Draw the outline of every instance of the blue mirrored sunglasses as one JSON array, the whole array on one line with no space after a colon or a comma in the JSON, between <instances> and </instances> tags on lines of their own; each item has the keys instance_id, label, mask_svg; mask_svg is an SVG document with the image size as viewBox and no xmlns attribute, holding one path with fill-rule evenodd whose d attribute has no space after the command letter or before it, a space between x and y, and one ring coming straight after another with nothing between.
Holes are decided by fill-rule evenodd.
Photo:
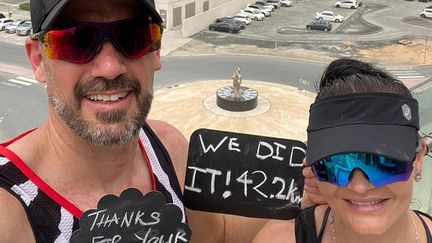
<instances>
[{"instance_id":1,"label":"blue mirrored sunglasses","mask_svg":"<svg viewBox=\"0 0 432 243\"><path fill-rule=\"evenodd\" d=\"M360 169L364 174L372 185L378 187L400 181L406 181L411 175L413 168L413 161L405 162L407 161L399 161L383 156L360 152L355 153L346 153L333 155L325 158L311 165L313 172L318 180L331 183L343 187L347 186L349 182L351 174L354 169Z\"/></svg>"}]
</instances>

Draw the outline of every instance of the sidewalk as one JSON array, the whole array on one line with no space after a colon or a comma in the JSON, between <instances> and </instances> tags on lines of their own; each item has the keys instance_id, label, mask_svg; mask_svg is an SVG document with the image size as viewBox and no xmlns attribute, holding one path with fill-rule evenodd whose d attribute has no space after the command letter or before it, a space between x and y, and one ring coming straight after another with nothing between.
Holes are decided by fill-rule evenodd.
<instances>
[{"instance_id":1,"label":"sidewalk","mask_svg":"<svg viewBox=\"0 0 432 243\"><path fill-rule=\"evenodd\" d=\"M161 56L166 56L178 48L188 43L192 39L188 38L183 38L181 29L175 29L173 30L169 30L163 33L162 42L161 52Z\"/></svg>"}]
</instances>

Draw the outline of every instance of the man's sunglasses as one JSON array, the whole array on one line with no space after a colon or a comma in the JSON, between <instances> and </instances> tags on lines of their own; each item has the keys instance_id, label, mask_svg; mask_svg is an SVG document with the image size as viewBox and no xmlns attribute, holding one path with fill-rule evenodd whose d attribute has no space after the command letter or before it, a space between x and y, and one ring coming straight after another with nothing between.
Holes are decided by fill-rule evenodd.
<instances>
[{"instance_id":1,"label":"man's sunglasses","mask_svg":"<svg viewBox=\"0 0 432 243\"><path fill-rule=\"evenodd\" d=\"M370 183L377 187L400 181L406 181L411 175L413 168L413 161L399 161L383 156L359 152L361 153L346 153L333 155L318 161L311 166L315 175L318 180L331 183L343 187L348 186L352 171L356 169L360 169L368 179Z\"/></svg>"},{"instance_id":2,"label":"man's sunglasses","mask_svg":"<svg viewBox=\"0 0 432 243\"><path fill-rule=\"evenodd\" d=\"M111 22L77 22L72 26L40 32L32 35L32 39L37 39L44 44L44 51L47 57L51 59L58 59L73 63L80 64L88 63L95 57L99 50L102 43L106 40L110 40L115 47L126 57L130 59L134 59L139 58L151 52L159 49L161 45L162 29L159 24L151 22L138 18L129 19Z\"/></svg>"}]
</instances>

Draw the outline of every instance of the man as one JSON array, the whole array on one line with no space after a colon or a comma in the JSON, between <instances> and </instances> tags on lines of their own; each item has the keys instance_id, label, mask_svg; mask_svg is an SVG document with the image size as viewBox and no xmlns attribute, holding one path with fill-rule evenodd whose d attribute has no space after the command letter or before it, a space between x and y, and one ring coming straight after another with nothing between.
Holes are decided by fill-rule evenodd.
<instances>
[{"instance_id":1,"label":"man","mask_svg":"<svg viewBox=\"0 0 432 243\"><path fill-rule=\"evenodd\" d=\"M47 85L48 103L48 118L41 127L23 134L0 146L0 242L69 242L72 232L79 228L78 221L83 211L96 208L100 198L108 194L118 195L127 188L134 187L145 193L156 189L164 194L168 202L174 203L184 211L179 184L183 185L186 167L187 142L180 132L168 124L158 121L146 121L152 99L154 72L160 69L161 18L154 8L154 0L31 0L31 11L34 34L25 41L25 49L37 80ZM193 231L192 242L249 242L265 220L254 220L232 216L226 217L211 213L189 212L187 219Z\"/></svg>"}]
</instances>

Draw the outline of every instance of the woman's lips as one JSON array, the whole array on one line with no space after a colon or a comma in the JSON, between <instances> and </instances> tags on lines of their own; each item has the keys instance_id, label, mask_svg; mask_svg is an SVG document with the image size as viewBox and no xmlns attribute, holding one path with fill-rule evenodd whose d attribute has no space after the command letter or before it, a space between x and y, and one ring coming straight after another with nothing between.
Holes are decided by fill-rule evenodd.
<instances>
[{"instance_id":1,"label":"woman's lips","mask_svg":"<svg viewBox=\"0 0 432 243\"><path fill-rule=\"evenodd\" d=\"M356 211L364 213L368 212L372 212L380 209L384 207L388 199L384 199L364 200L351 200L345 199L345 200L349 206L350 207Z\"/></svg>"}]
</instances>

